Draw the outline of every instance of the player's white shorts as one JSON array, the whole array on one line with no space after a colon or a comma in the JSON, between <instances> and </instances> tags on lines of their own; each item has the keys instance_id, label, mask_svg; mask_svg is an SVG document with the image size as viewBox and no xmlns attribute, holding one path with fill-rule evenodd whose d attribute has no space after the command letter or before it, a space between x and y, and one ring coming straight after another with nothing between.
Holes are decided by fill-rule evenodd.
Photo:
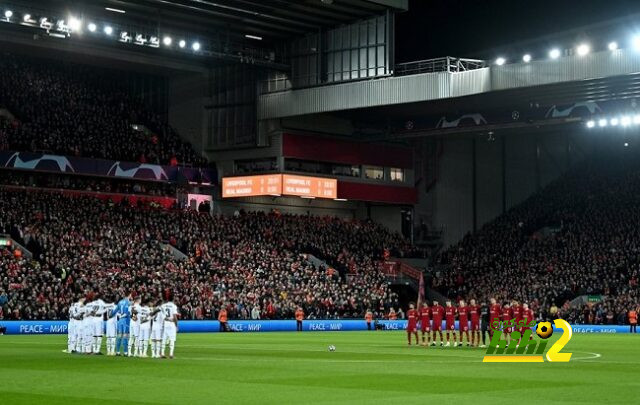
<instances>
[{"instance_id":1,"label":"player's white shorts","mask_svg":"<svg viewBox=\"0 0 640 405\"><path fill-rule=\"evenodd\" d=\"M116 337L117 335L117 322L116 317L112 317L107 320L106 325L106 336L109 337Z\"/></svg>"},{"instance_id":2,"label":"player's white shorts","mask_svg":"<svg viewBox=\"0 0 640 405\"><path fill-rule=\"evenodd\" d=\"M155 325L152 327L151 334L151 339L154 340L162 340L163 334L163 328L161 324L158 326L159 325Z\"/></svg>"},{"instance_id":3,"label":"player's white shorts","mask_svg":"<svg viewBox=\"0 0 640 405\"><path fill-rule=\"evenodd\" d=\"M70 319L70 320L68 324L68 336L74 338L77 336L77 330L79 325L78 324L78 320L74 319Z\"/></svg>"},{"instance_id":4,"label":"player's white shorts","mask_svg":"<svg viewBox=\"0 0 640 405\"><path fill-rule=\"evenodd\" d=\"M103 321L102 317L93 317L92 320L92 335L95 336L102 336L103 334Z\"/></svg>"},{"instance_id":5,"label":"player's white shorts","mask_svg":"<svg viewBox=\"0 0 640 405\"><path fill-rule=\"evenodd\" d=\"M165 341L175 341L176 339L177 331L175 323L171 322L165 322L162 336L162 340Z\"/></svg>"},{"instance_id":6,"label":"player's white shorts","mask_svg":"<svg viewBox=\"0 0 640 405\"><path fill-rule=\"evenodd\" d=\"M140 323L138 338L142 341L145 340L149 340L150 334L150 322Z\"/></svg>"},{"instance_id":7,"label":"player's white shorts","mask_svg":"<svg viewBox=\"0 0 640 405\"><path fill-rule=\"evenodd\" d=\"M81 329L80 333L86 338L93 337L94 333L93 328L93 318L89 317L90 318L84 318L82 321Z\"/></svg>"},{"instance_id":8,"label":"player's white shorts","mask_svg":"<svg viewBox=\"0 0 640 405\"><path fill-rule=\"evenodd\" d=\"M140 333L140 323L137 321L135 321L131 320L130 323L130 334L129 332L130 337L138 337Z\"/></svg>"}]
</instances>

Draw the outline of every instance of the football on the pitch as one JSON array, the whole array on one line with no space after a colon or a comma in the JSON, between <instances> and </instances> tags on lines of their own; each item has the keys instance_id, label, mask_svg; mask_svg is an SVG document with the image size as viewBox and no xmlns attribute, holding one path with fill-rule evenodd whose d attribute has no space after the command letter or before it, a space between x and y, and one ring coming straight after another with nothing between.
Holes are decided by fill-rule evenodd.
<instances>
[{"instance_id":1,"label":"football on the pitch","mask_svg":"<svg viewBox=\"0 0 640 405\"><path fill-rule=\"evenodd\" d=\"M539 322L536 328L536 332L538 336L542 339L547 339L552 336L553 330L552 323L550 322Z\"/></svg>"},{"instance_id":2,"label":"football on the pitch","mask_svg":"<svg viewBox=\"0 0 640 405\"><path fill-rule=\"evenodd\" d=\"M332 352L336 350L336 349L334 345L330 345L328 348L330 352Z\"/></svg>"}]
</instances>

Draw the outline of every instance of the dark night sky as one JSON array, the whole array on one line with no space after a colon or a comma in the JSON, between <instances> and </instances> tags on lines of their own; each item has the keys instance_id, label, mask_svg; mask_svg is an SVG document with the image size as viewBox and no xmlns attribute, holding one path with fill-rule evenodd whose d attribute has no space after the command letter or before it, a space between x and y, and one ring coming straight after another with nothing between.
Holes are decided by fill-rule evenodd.
<instances>
[{"instance_id":1,"label":"dark night sky","mask_svg":"<svg viewBox=\"0 0 640 405\"><path fill-rule=\"evenodd\" d=\"M429 0L409 0L409 12L396 15L396 63L444 56L475 57L489 58L500 53L513 53L525 50L537 53L545 52L549 45L570 48L573 43L587 39L593 42L594 49L614 38L623 46L633 32L640 33L640 0Z\"/></svg>"}]
</instances>

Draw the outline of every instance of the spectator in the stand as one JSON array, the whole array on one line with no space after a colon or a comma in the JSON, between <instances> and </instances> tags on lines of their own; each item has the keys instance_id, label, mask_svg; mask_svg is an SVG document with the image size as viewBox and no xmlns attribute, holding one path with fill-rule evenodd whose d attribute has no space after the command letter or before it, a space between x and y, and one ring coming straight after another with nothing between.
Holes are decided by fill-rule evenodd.
<instances>
[{"instance_id":1,"label":"spectator in the stand","mask_svg":"<svg viewBox=\"0 0 640 405\"><path fill-rule=\"evenodd\" d=\"M16 118L13 124L0 123L0 150L33 151L45 151L58 154L160 164L186 164L200 166L206 165L206 160L197 154L189 144L181 140L177 133L156 114L146 107L140 98L130 95L119 76L118 72L66 62L21 56L4 53L0 57L0 108L7 108ZM148 131L141 130L140 124L144 125Z\"/></svg>"}]
</instances>

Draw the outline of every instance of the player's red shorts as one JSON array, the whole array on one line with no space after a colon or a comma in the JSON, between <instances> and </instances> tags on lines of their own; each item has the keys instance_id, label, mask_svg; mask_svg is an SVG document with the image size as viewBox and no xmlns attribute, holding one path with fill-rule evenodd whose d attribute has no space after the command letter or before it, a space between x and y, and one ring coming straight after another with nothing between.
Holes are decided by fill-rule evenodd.
<instances>
[{"instance_id":1,"label":"player's red shorts","mask_svg":"<svg viewBox=\"0 0 640 405\"><path fill-rule=\"evenodd\" d=\"M469 329L468 322L464 322L466 323L459 323L459 331L462 332L467 332Z\"/></svg>"},{"instance_id":2,"label":"player's red shorts","mask_svg":"<svg viewBox=\"0 0 640 405\"><path fill-rule=\"evenodd\" d=\"M451 322L446 322L446 330L454 331L455 329L455 323L453 322L449 323Z\"/></svg>"},{"instance_id":3,"label":"player's red shorts","mask_svg":"<svg viewBox=\"0 0 640 405\"><path fill-rule=\"evenodd\" d=\"M504 327L502 331L506 334L510 334L512 332L513 328L509 327Z\"/></svg>"},{"instance_id":4,"label":"player's red shorts","mask_svg":"<svg viewBox=\"0 0 640 405\"><path fill-rule=\"evenodd\" d=\"M424 332L429 332L431 329L430 325L430 321L426 320L428 321L424 322L421 321L421 330L424 334Z\"/></svg>"},{"instance_id":5,"label":"player's red shorts","mask_svg":"<svg viewBox=\"0 0 640 405\"><path fill-rule=\"evenodd\" d=\"M437 331L441 331L442 329L442 323L440 320L439 322L434 320L432 323L432 329L434 332Z\"/></svg>"},{"instance_id":6,"label":"player's red shorts","mask_svg":"<svg viewBox=\"0 0 640 405\"><path fill-rule=\"evenodd\" d=\"M407 326L407 331L410 332L415 332L416 330L416 326L418 326L414 323L408 323Z\"/></svg>"},{"instance_id":7,"label":"player's red shorts","mask_svg":"<svg viewBox=\"0 0 640 405\"><path fill-rule=\"evenodd\" d=\"M479 322L471 322L471 331L479 331L480 327L479 326Z\"/></svg>"}]
</instances>

